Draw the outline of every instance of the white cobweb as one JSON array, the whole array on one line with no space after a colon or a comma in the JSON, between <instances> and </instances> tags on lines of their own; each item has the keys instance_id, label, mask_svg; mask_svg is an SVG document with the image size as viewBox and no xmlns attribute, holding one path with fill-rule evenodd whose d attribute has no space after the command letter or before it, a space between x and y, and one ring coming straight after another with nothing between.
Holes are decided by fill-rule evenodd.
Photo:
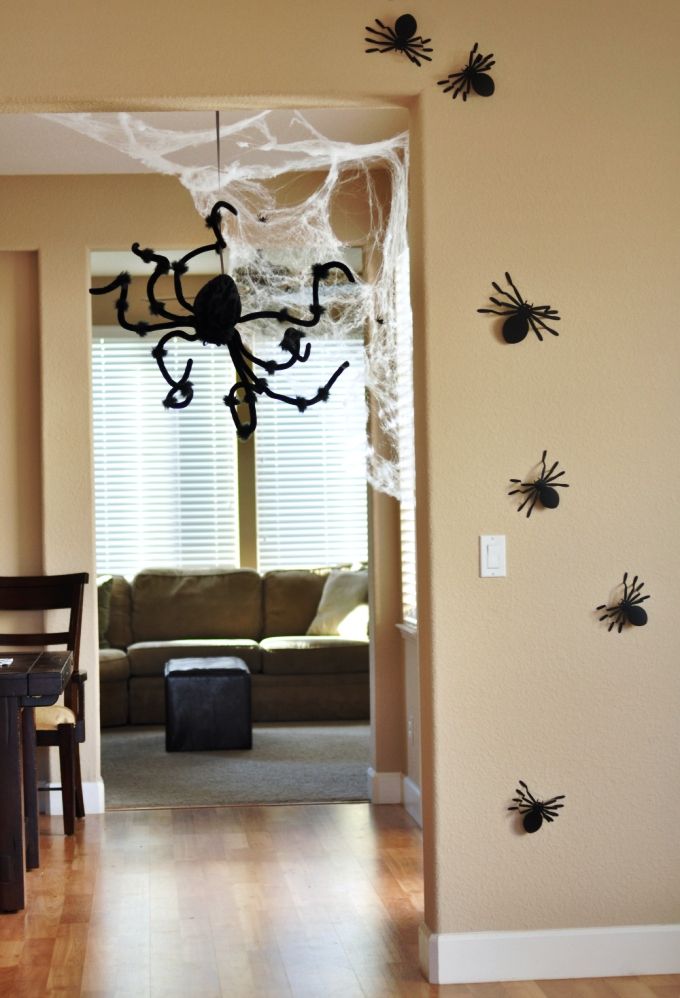
<instances>
[{"instance_id":1,"label":"white cobweb","mask_svg":"<svg viewBox=\"0 0 680 998\"><path fill-rule=\"evenodd\" d=\"M308 333L309 342L328 336L338 339L365 334L365 375L368 435L366 457L367 479L374 488L401 499L403 487L399 475L399 410L398 345L403 359L411 356L410 307L404 300L407 252L408 132L363 145L327 138L299 111L291 112L284 138L273 125L272 112L266 110L234 122L220 124L220 147L230 146L217 178L215 127L191 131L160 127L135 114L97 115L82 113L48 116L53 120L117 149L155 172L175 176L190 193L201 216L205 218L217 199L227 200L239 214L223 213L223 233L229 247L224 264L235 279L245 311L288 308L305 317L311 300L311 268L314 263L345 260L356 275L355 258L332 225L334 203L369 217L363 236L363 271L351 285L338 270L320 285L320 300L326 310L321 322ZM241 329L245 339L251 326L258 326L257 334L281 338L282 329L259 321ZM290 186L300 174L308 175L291 196ZM364 204L356 206L357 190Z\"/></svg>"}]
</instances>

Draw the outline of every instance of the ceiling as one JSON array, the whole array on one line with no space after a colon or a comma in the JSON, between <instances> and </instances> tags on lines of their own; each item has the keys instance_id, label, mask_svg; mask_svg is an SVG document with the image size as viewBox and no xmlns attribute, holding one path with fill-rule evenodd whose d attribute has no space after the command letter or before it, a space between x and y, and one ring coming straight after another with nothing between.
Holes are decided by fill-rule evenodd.
<instances>
[{"instance_id":1,"label":"ceiling","mask_svg":"<svg viewBox=\"0 0 680 998\"><path fill-rule=\"evenodd\" d=\"M33 114L0 114L0 175L53 174L95 174L153 172L153 166L147 166L128 153L64 125L65 120L91 121L93 130L113 128L124 141L125 129L117 112L87 115ZM333 141L364 145L390 138L408 129L408 112L401 108L371 108L308 109L301 113L312 128ZM215 158L215 113L211 111L195 112L134 112L135 138L139 138L141 130L171 132L176 133L172 160L185 166L211 164ZM285 110L267 112L226 110L220 112L222 163L247 155L249 162L267 161L270 165L276 155L260 129L256 129L254 144L244 147L243 134L228 136L223 133L237 123L262 116L259 120L278 143L294 143L314 136L299 121L298 112ZM180 149L184 135L191 144Z\"/></svg>"}]
</instances>

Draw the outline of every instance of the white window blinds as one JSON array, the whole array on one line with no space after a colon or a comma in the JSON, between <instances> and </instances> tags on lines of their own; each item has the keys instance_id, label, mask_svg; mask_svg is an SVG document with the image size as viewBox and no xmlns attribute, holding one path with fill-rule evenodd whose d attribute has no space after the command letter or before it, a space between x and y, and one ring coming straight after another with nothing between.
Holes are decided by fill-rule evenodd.
<instances>
[{"instance_id":1,"label":"white window blinds","mask_svg":"<svg viewBox=\"0 0 680 998\"><path fill-rule=\"evenodd\" d=\"M402 611L404 623L416 624L417 617L416 563L415 494L415 453L413 391L413 337L410 289L409 255L407 249L400 259L397 271L395 295L396 299L398 351L399 445L401 558L402 580Z\"/></svg>"},{"instance_id":2,"label":"white window blinds","mask_svg":"<svg viewBox=\"0 0 680 998\"><path fill-rule=\"evenodd\" d=\"M255 435L256 453L258 554L259 569L330 566L367 560L367 497L365 467L366 441L366 410L364 394L364 348L362 339L333 340L309 334L312 349L308 360L270 378L272 388L287 395L312 397L345 359L351 366L336 380L327 403L320 402L301 413L296 407L262 397L258 402L258 427ZM262 336L255 341L256 355L276 357L275 342Z\"/></svg>"},{"instance_id":3,"label":"white window blinds","mask_svg":"<svg viewBox=\"0 0 680 998\"><path fill-rule=\"evenodd\" d=\"M97 571L130 575L146 567L189 567L238 563L238 550L235 436L232 420L221 399L234 381L227 350L176 341L167 343L169 371L182 372L188 356L195 358L191 377L196 391L191 405L182 411L166 410L162 403L168 388L150 352L156 341L140 340L130 333L108 327L95 329L93 344L93 423L94 439Z\"/></svg>"}]
</instances>

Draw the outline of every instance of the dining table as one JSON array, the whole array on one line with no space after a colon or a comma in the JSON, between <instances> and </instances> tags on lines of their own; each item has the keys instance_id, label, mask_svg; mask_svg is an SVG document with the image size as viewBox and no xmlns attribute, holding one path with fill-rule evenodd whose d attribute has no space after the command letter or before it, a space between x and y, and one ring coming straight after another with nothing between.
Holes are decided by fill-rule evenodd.
<instances>
[{"instance_id":1,"label":"dining table","mask_svg":"<svg viewBox=\"0 0 680 998\"><path fill-rule=\"evenodd\" d=\"M39 848L34 707L53 705L62 693L73 671L73 656L71 651L37 652L0 652L0 912L17 912L25 906L25 870L39 866Z\"/></svg>"}]
</instances>

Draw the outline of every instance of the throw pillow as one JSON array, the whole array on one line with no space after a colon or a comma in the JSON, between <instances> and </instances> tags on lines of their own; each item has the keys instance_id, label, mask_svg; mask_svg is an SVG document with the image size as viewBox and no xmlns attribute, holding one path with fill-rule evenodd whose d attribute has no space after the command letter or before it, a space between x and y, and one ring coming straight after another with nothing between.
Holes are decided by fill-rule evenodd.
<instances>
[{"instance_id":1,"label":"throw pillow","mask_svg":"<svg viewBox=\"0 0 680 998\"><path fill-rule=\"evenodd\" d=\"M107 637L110 613L110 604L113 581L113 577L109 575L97 577L98 609L99 647L104 648L110 647Z\"/></svg>"},{"instance_id":2,"label":"throw pillow","mask_svg":"<svg viewBox=\"0 0 680 998\"><path fill-rule=\"evenodd\" d=\"M307 631L307 635L326 636L338 635L338 624L359 604L367 602L368 594L367 571L334 571L327 577L315 617Z\"/></svg>"},{"instance_id":3,"label":"throw pillow","mask_svg":"<svg viewBox=\"0 0 680 998\"><path fill-rule=\"evenodd\" d=\"M369 608L367 603L362 603L354 608L339 624L337 631L339 636L348 640L365 640L368 636L369 614Z\"/></svg>"}]
</instances>

